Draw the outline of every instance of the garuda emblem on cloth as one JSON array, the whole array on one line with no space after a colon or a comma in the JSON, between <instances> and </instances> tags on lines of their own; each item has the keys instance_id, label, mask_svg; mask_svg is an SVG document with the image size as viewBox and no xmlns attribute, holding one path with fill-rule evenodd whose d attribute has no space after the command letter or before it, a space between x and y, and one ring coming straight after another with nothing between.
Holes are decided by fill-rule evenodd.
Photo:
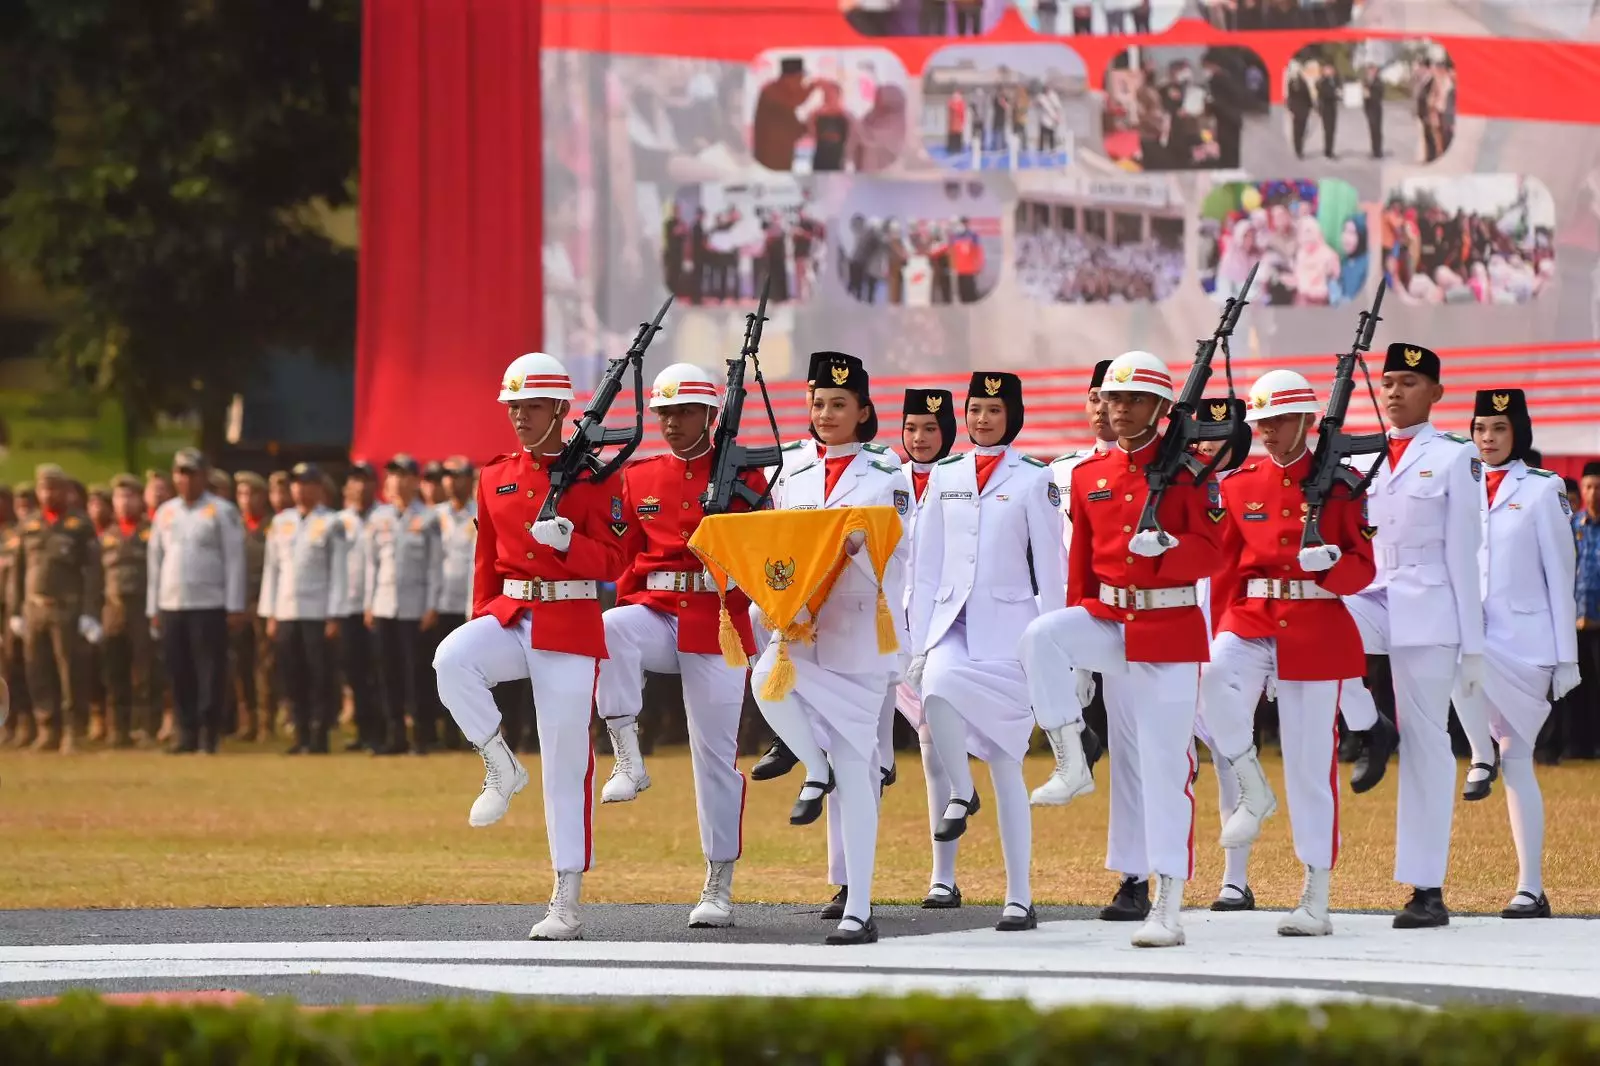
<instances>
[{"instance_id":1,"label":"garuda emblem on cloth","mask_svg":"<svg viewBox=\"0 0 1600 1066\"><path fill-rule=\"evenodd\" d=\"M792 558L785 562L768 559L765 564L766 583L768 587L776 591L782 591L788 588L794 579L796 568L796 562Z\"/></svg>"}]
</instances>

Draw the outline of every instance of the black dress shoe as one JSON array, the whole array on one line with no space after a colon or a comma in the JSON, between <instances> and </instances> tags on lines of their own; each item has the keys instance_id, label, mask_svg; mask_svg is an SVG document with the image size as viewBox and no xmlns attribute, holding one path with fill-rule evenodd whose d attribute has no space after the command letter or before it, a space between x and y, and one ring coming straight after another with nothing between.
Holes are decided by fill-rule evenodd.
<instances>
[{"instance_id":1,"label":"black dress shoe","mask_svg":"<svg viewBox=\"0 0 1600 1066\"><path fill-rule=\"evenodd\" d=\"M1008 903L995 927L997 931L1007 932L1032 930L1037 928L1038 924L1037 916L1034 907L1030 905L1025 908L1025 913L1019 916L1010 913L1011 908L1022 906L1019 904Z\"/></svg>"},{"instance_id":2,"label":"black dress shoe","mask_svg":"<svg viewBox=\"0 0 1600 1066\"><path fill-rule=\"evenodd\" d=\"M1413 929L1443 927L1449 925L1449 914L1443 900L1441 888L1414 888L1413 896L1407 904L1394 918L1393 927L1397 929Z\"/></svg>"},{"instance_id":3,"label":"black dress shoe","mask_svg":"<svg viewBox=\"0 0 1600 1066\"><path fill-rule=\"evenodd\" d=\"M1468 778L1462 791L1462 798L1467 801L1478 801L1486 798L1492 793L1492 786L1498 775L1498 765L1478 762L1474 762L1469 765ZM1481 770L1486 771L1488 776L1480 780L1475 781L1471 779L1471 770Z\"/></svg>"},{"instance_id":4,"label":"black dress shoe","mask_svg":"<svg viewBox=\"0 0 1600 1066\"><path fill-rule=\"evenodd\" d=\"M1096 763L1106 754L1107 748L1105 742L1095 731L1085 724L1081 732L1080 737L1087 767L1092 772Z\"/></svg>"},{"instance_id":5,"label":"black dress shoe","mask_svg":"<svg viewBox=\"0 0 1600 1066\"><path fill-rule=\"evenodd\" d=\"M1099 919L1105 921L1124 922L1145 921L1151 908L1149 883L1147 879L1131 877L1122 881L1111 903L1100 912Z\"/></svg>"},{"instance_id":6,"label":"black dress shoe","mask_svg":"<svg viewBox=\"0 0 1600 1066\"><path fill-rule=\"evenodd\" d=\"M342 749L346 752L352 752L370 749L373 745L368 741L361 739L356 739L346 743Z\"/></svg>"},{"instance_id":7,"label":"black dress shoe","mask_svg":"<svg viewBox=\"0 0 1600 1066\"><path fill-rule=\"evenodd\" d=\"M308 746L302 743L297 743L285 751L285 755L300 755L307 754L310 750Z\"/></svg>"},{"instance_id":8,"label":"black dress shoe","mask_svg":"<svg viewBox=\"0 0 1600 1066\"><path fill-rule=\"evenodd\" d=\"M882 790L895 784L897 780L897 766L892 766L885 768L880 768L881 774L880 795Z\"/></svg>"},{"instance_id":9,"label":"black dress shoe","mask_svg":"<svg viewBox=\"0 0 1600 1066\"><path fill-rule=\"evenodd\" d=\"M408 754L409 747L404 739L389 741L373 748L373 755L378 756L392 756Z\"/></svg>"},{"instance_id":10,"label":"black dress shoe","mask_svg":"<svg viewBox=\"0 0 1600 1066\"><path fill-rule=\"evenodd\" d=\"M803 782L802 793L808 788L821 789L820 793L813 798L797 798L791 810L790 821L792 825L802 826L810 824L817 820L823 812L825 797L835 789L836 782L830 765L827 783L811 781Z\"/></svg>"},{"instance_id":11,"label":"black dress shoe","mask_svg":"<svg viewBox=\"0 0 1600 1066\"><path fill-rule=\"evenodd\" d=\"M1394 724L1380 712L1374 726L1366 732L1364 749L1356 761L1351 778L1352 792L1363 793L1375 787L1384 777L1388 763L1399 743L1399 733Z\"/></svg>"},{"instance_id":12,"label":"black dress shoe","mask_svg":"<svg viewBox=\"0 0 1600 1066\"><path fill-rule=\"evenodd\" d=\"M951 886L937 883L931 887L921 904L922 909L960 909L962 902L962 895L958 886Z\"/></svg>"},{"instance_id":13,"label":"black dress shoe","mask_svg":"<svg viewBox=\"0 0 1600 1066\"><path fill-rule=\"evenodd\" d=\"M840 927L825 938L825 943L829 945L850 945L876 943L878 939L878 927L870 916L863 925L853 918L843 920Z\"/></svg>"},{"instance_id":14,"label":"black dress shoe","mask_svg":"<svg viewBox=\"0 0 1600 1066\"><path fill-rule=\"evenodd\" d=\"M829 902L824 907L819 916L823 921L839 921L844 917L844 913L848 900L848 886L841 886Z\"/></svg>"},{"instance_id":15,"label":"black dress shoe","mask_svg":"<svg viewBox=\"0 0 1600 1066\"><path fill-rule=\"evenodd\" d=\"M1337 753L1338 761L1342 764L1351 764L1357 761L1363 749L1362 735L1352 731L1345 731L1341 733Z\"/></svg>"},{"instance_id":16,"label":"black dress shoe","mask_svg":"<svg viewBox=\"0 0 1600 1066\"><path fill-rule=\"evenodd\" d=\"M965 832L968 819L982 808L977 793L974 791L970 800L952 799L947 803L961 805L966 812L957 818L942 817L933 834L933 840L940 842L949 842L959 839Z\"/></svg>"},{"instance_id":17,"label":"black dress shoe","mask_svg":"<svg viewBox=\"0 0 1600 1066\"><path fill-rule=\"evenodd\" d=\"M767 751L752 768L750 776L753 780L762 781L776 778L788 774L800 761L780 739L775 738Z\"/></svg>"},{"instance_id":18,"label":"black dress shoe","mask_svg":"<svg viewBox=\"0 0 1600 1066\"><path fill-rule=\"evenodd\" d=\"M1238 886L1228 885L1224 887L1241 891L1243 895L1236 897L1229 897L1219 896L1210 906L1210 910L1214 912L1224 912L1251 911L1255 909L1256 903L1253 892L1247 884L1242 890Z\"/></svg>"},{"instance_id":19,"label":"black dress shoe","mask_svg":"<svg viewBox=\"0 0 1600 1066\"><path fill-rule=\"evenodd\" d=\"M1525 891L1519 891L1511 904L1502 910L1501 917L1505 919L1543 919L1552 917L1551 905L1542 891L1537 897Z\"/></svg>"}]
</instances>

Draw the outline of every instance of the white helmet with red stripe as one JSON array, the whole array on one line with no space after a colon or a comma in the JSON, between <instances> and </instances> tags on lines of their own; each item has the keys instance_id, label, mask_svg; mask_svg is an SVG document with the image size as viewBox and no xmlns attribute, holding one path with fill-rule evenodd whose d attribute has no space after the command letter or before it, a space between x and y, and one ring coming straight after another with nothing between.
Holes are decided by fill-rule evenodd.
<instances>
[{"instance_id":1,"label":"white helmet with red stripe","mask_svg":"<svg viewBox=\"0 0 1600 1066\"><path fill-rule=\"evenodd\" d=\"M555 357L544 353L535 352L521 355L507 367L502 379L502 386L498 399L501 403L540 398L570 401L575 397L570 377L564 365Z\"/></svg>"},{"instance_id":2,"label":"white helmet with red stripe","mask_svg":"<svg viewBox=\"0 0 1600 1066\"><path fill-rule=\"evenodd\" d=\"M1253 422L1283 414L1320 414L1320 408L1316 395L1307 380L1301 374L1288 370L1279 369L1265 372L1253 385L1248 398L1245 421Z\"/></svg>"},{"instance_id":3,"label":"white helmet with red stripe","mask_svg":"<svg viewBox=\"0 0 1600 1066\"><path fill-rule=\"evenodd\" d=\"M656 377L652 386L649 405L651 409L682 404L701 404L715 408L719 406L716 382L706 370L689 363L675 363L663 369Z\"/></svg>"},{"instance_id":4,"label":"white helmet with red stripe","mask_svg":"<svg viewBox=\"0 0 1600 1066\"><path fill-rule=\"evenodd\" d=\"M1142 393L1151 394L1168 401L1175 400L1171 374L1165 363L1158 357L1148 352L1136 350L1124 353L1111 360L1099 390L1102 396L1117 393Z\"/></svg>"}]
</instances>

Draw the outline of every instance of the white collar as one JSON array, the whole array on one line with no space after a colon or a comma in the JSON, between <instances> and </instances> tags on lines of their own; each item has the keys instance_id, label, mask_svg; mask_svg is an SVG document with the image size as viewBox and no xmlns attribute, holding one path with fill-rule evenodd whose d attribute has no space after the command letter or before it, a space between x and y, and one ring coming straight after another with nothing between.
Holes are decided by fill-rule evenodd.
<instances>
[{"instance_id":1,"label":"white collar","mask_svg":"<svg viewBox=\"0 0 1600 1066\"><path fill-rule=\"evenodd\" d=\"M837 445L828 445L818 444L818 456L827 459L854 456L862 450L863 444L859 442Z\"/></svg>"},{"instance_id":2,"label":"white collar","mask_svg":"<svg viewBox=\"0 0 1600 1066\"><path fill-rule=\"evenodd\" d=\"M1408 440L1414 438L1425 430L1432 431L1431 422L1425 421L1414 426L1403 429L1390 428L1387 432L1388 439L1403 439Z\"/></svg>"},{"instance_id":3,"label":"white collar","mask_svg":"<svg viewBox=\"0 0 1600 1066\"><path fill-rule=\"evenodd\" d=\"M914 473L928 473L934 464L930 463L920 463L912 460L911 465Z\"/></svg>"}]
</instances>

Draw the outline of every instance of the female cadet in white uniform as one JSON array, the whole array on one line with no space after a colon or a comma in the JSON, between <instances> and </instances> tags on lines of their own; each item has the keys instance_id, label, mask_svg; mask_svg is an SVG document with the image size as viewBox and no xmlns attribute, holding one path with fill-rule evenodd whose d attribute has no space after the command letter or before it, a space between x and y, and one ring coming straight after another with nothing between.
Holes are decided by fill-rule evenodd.
<instances>
[{"instance_id":1,"label":"female cadet in white uniform","mask_svg":"<svg viewBox=\"0 0 1600 1066\"><path fill-rule=\"evenodd\" d=\"M951 784L935 840L954 840L965 831L968 817L979 809L968 760L969 752L990 765L1006 870L1007 895L997 930L1016 931L1037 928L1030 883L1031 811L1021 766L1035 724L1027 684L1018 655L1023 630L1041 614L1065 607L1065 577L1061 571L1059 493L1048 466L1010 447L1023 423L1022 383L1014 374L978 372L970 380L965 421L975 450L937 463L930 480L913 550L912 645L915 654L908 679L922 694L924 719Z\"/></svg>"},{"instance_id":2,"label":"female cadet in white uniform","mask_svg":"<svg viewBox=\"0 0 1600 1066\"><path fill-rule=\"evenodd\" d=\"M1451 698L1473 749L1464 797L1474 801L1488 796L1496 776L1494 753L1497 744L1519 869L1517 893L1501 914L1506 918L1549 918L1552 910L1542 889L1543 805L1532 762L1533 745L1549 711L1549 699L1559 699L1578 684L1575 587L1576 553L1570 530L1571 511L1562 480L1551 472L1527 466L1525 458L1532 445L1532 427L1523 392L1515 388L1477 392L1471 435L1486 468L1487 506L1480 562L1485 628L1483 684L1470 694L1459 683Z\"/></svg>"},{"instance_id":3,"label":"female cadet in white uniform","mask_svg":"<svg viewBox=\"0 0 1600 1066\"><path fill-rule=\"evenodd\" d=\"M948 456L955 442L956 428L952 394L946 390L906 389L903 408L902 446L908 456L903 469L912 486L912 502L906 521L906 536L915 544L916 516L923 502L933 466ZM936 832L950 793L949 780L923 717L920 697L908 683L902 682L896 688L896 703L901 714L917 729L926 785L931 835ZM924 909L959 909L962 897L954 875L959 842L932 839L932 868L929 890L921 904ZM909 612L912 582L908 582L905 609Z\"/></svg>"},{"instance_id":4,"label":"female cadet in white uniform","mask_svg":"<svg viewBox=\"0 0 1600 1066\"><path fill-rule=\"evenodd\" d=\"M871 892L882 774L878 765L879 724L886 693L899 672L896 654L879 655L877 635L878 584L867 555L859 551L863 538L851 537L850 559L816 622L815 643L792 642L787 646L797 675L794 689L780 701L756 700L769 725L804 767L806 778L791 814L791 824L808 825L822 815L825 797L836 789L845 866L843 882L853 888L844 898L841 924L825 941L830 944L874 943L879 933L871 915ZM900 466L863 447L876 436L877 420L868 392L868 375L857 359L832 352L819 369L811 403L811 423L819 442L818 459L783 470L773 488L773 506L778 509L893 506L904 516L910 509L910 486ZM909 544L902 536L885 573L882 592L889 602L903 602ZM769 644L752 672L752 689L759 694L776 660L777 642ZM899 644L905 646L904 620L897 620Z\"/></svg>"}]
</instances>

